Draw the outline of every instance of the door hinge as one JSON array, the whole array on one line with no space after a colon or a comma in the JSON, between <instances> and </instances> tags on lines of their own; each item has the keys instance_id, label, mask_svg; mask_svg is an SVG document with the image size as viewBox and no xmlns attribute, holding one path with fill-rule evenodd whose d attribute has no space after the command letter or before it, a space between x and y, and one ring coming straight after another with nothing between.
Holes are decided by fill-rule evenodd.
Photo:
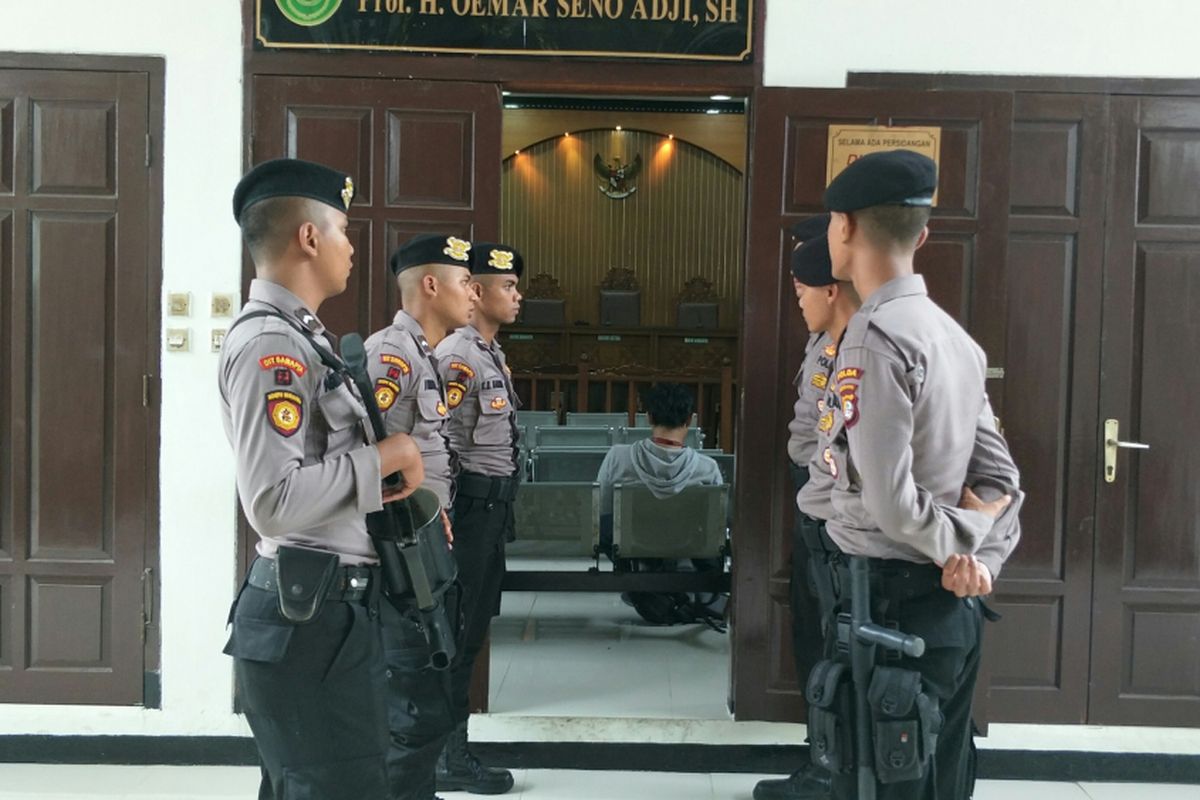
<instances>
[{"instance_id":1,"label":"door hinge","mask_svg":"<svg viewBox=\"0 0 1200 800\"><path fill-rule=\"evenodd\" d=\"M145 138L145 165L148 169L152 164L152 134L147 134Z\"/></svg>"},{"instance_id":2,"label":"door hinge","mask_svg":"<svg viewBox=\"0 0 1200 800\"><path fill-rule=\"evenodd\" d=\"M151 391L150 387L151 383L151 376L148 374L144 374L142 382L142 392L143 408L150 408L150 395Z\"/></svg>"},{"instance_id":3,"label":"door hinge","mask_svg":"<svg viewBox=\"0 0 1200 800\"><path fill-rule=\"evenodd\" d=\"M149 627L153 622L153 607L154 595L153 572L152 568L145 568L142 573L143 609L142 607L143 627Z\"/></svg>"}]
</instances>

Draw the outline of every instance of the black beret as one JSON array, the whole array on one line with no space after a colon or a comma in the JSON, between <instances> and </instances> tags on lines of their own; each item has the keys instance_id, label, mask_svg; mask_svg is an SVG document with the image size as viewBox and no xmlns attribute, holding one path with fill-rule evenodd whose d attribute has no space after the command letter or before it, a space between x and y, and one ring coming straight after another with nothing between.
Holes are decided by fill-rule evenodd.
<instances>
[{"instance_id":1,"label":"black beret","mask_svg":"<svg viewBox=\"0 0 1200 800\"><path fill-rule=\"evenodd\" d=\"M473 275L513 275L519 279L523 273L523 258L515 249L507 245L498 243L477 243L472 244L470 269Z\"/></svg>"},{"instance_id":2,"label":"black beret","mask_svg":"<svg viewBox=\"0 0 1200 800\"><path fill-rule=\"evenodd\" d=\"M792 237L803 242L827 232L830 220L830 214L826 213L806 218L790 226L789 231Z\"/></svg>"},{"instance_id":3,"label":"black beret","mask_svg":"<svg viewBox=\"0 0 1200 800\"><path fill-rule=\"evenodd\" d=\"M832 264L827 235L823 234L806 241L791 253L791 271L793 278L806 286L816 287L827 286L837 282L832 273Z\"/></svg>"},{"instance_id":4,"label":"black beret","mask_svg":"<svg viewBox=\"0 0 1200 800\"><path fill-rule=\"evenodd\" d=\"M232 205L235 219L239 221L245 209L256 202L275 197L303 197L319 201L344 212L348 211L355 193L353 180L350 176L320 164L296 159L276 159L261 163L250 170L239 182L234 192Z\"/></svg>"},{"instance_id":5,"label":"black beret","mask_svg":"<svg viewBox=\"0 0 1200 800\"><path fill-rule=\"evenodd\" d=\"M916 206L931 206L933 195L937 187L937 166L931 158L905 149L872 153L857 159L843 170L826 189L824 196L825 207L831 211L851 212L874 206L887 205Z\"/></svg>"},{"instance_id":6,"label":"black beret","mask_svg":"<svg viewBox=\"0 0 1200 800\"><path fill-rule=\"evenodd\" d=\"M412 267L436 264L442 264L470 269L472 243L466 240L442 234L421 234L407 241L390 256L389 264L394 275Z\"/></svg>"}]
</instances>

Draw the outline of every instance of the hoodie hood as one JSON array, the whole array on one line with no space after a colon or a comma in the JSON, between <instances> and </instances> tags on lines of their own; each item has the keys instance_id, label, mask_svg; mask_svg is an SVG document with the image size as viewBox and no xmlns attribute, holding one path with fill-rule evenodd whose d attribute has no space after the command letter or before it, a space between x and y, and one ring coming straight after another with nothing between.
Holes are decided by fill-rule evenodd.
<instances>
[{"instance_id":1,"label":"hoodie hood","mask_svg":"<svg viewBox=\"0 0 1200 800\"><path fill-rule=\"evenodd\" d=\"M633 467L639 479L651 492L655 497L664 498L677 494L684 488L694 483L694 476L700 461L695 450L687 447L677 448L658 445L649 439L645 439L630 446L630 455Z\"/></svg>"}]
</instances>

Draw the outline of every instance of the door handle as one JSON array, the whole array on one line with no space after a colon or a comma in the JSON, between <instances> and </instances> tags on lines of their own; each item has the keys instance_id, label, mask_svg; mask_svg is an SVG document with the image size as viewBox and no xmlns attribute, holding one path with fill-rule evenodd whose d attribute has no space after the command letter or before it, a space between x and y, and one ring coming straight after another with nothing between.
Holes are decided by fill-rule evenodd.
<instances>
[{"instance_id":1,"label":"door handle","mask_svg":"<svg viewBox=\"0 0 1200 800\"><path fill-rule=\"evenodd\" d=\"M1105 481L1110 484L1116 481L1117 449L1150 450L1150 445L1144 443L1124 441L1119 440L1119 421L1115 419L1106 419L1104 429L1104 441Z\"/></svg>"}]
</instances>

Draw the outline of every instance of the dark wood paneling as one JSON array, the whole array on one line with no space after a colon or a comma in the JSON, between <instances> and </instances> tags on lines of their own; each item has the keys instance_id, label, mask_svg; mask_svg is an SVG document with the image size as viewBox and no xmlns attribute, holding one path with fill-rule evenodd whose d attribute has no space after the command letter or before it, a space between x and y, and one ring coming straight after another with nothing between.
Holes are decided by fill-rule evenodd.
<instances>
[{"instance_id":1,"label":"dark wood paneling","mask_svg":"<svg viewBox=\"0 0 1200 800\"><path fill-rule=\"evenodd\" d=\"M116 220L111 213L72 214L31 212L30 219L33 284L31 302L34 369L37 380L37 397L31 419L31 514L27 555L34 559L100 560L112 558L112 529L108 506L112 491L111 457L114 447L108 420L114 411L106 386L114 343L110 335L116 306L109 287L115 286L115 248ZM74 309L70 327L48 311L56 306ZM89 480L63 481L63 475L87 475ZM94 387L91 397L81 396L80 387Z\"/></svg>"},{"instance_id":2,"label":"dark wood paneling","mask_svg":"<svg viewBox=\"0 0 1200 800\"><path fill-rule=\"evenodd\" d=\"M1112 171L1105 265L1104 329L1100 416L1120 421L1120 439L1149 443L1150 451L1119 451L1115 483L1097 482L1097 518L1090 722L1200 726L1200 555L1197 544L1196 453L1200 451L1200 413L1194 400L1200 385L1193 366L1200 354L1200 330L1195 323L1200 303L1200 233L1194 189L1200 170L1200 99L1116 98L1112 101Z\"/></svg>"},{"instance_id":3,"label":"dark wood paneling","mask_svg":"<svg viewBox=\"0 0 1200 800\"><path fill-rule=\"evenodd\" d=\"M31 192L35 194L98 195L110 196L115 193L116 165L116 110L114 102L32 100L32 179Z\"/></svg>"},{"instance_id":4,"label":"dark wood paneling","mask_svg":"<svg viewBox=\"0 0 1200 800\"><path fill-rule=\"evenodd\" d=\"M1003 364L1006 285L1004 266L1008 195L1007 178L1011 108L1009 97L974 94L764 89L754 95L748 246L741 353L741 397L737 453L758 455L738 458L735 538L734 703L738 719L801 720L803 705L788 643L788 584L793 498L787 473L783 431L792 413L794 398L791 383L777 378L796 373L807 337L783 266L789 245L782 226L822 209L828 128L831 123L940 125L945 132L938 206L931 225L931 243L917 255L917 271L927 272L936 298L967 324L995 363ZM821 648L815 638L807 646L814 659Z\"/></svg>"},{"instance_id":5,"label":"dark wood paneling","mask_svg":"<svg viewBox=\"0 0 1200 800\"><path fill-rule=\"evenodd\" d=\"M987 657L992 669L991 704L993 721L1084 722L1087 713L1089 644L1092 582L1092 508L1097 451L1095 438L1099 356L1101 275L1106 176L1107 99L1102 97L1017 95L1014 108L1010 198L1006 374L999 391L1003 404L1002 423L1027 496L1022 512L1023 538L997 583L995 603L1006 619L988 628Z\"/></svg>"},{"instance_id":6,"label":"dark wood paneling","mask_svg":"<svg viewBox=\"0 0 1200 800\"><path fill-rule=\"evenodd\" d=\"M151 110L150 76L140 72L59 72L31 69L0 71L0 96L10 96L15 157L11 196L0 196L1 316L4 325L3 516L5 614L0 625L8 673L0 690L0 700L55 703L134 704L142 700L144 681L143 575L158 516L150 474L157 478L157 428L153 412L143 405L143 380L158 357L157 275L152 275L150 238L159 232L150 209L154 174L145 161Z\"/></svg>"},{"instance_id":7,"label":"dark wood paneling","mask_svg":"<svg viewBox=\"0 0 1200 800\"><path fill-rule=\"evenodd\" d=\"M1036 94L1161 95L1200 96L1200 80L1192 79L1087 77L1043 75L1018 75L962 73L855 72L849 72L846 86L856 88L872 88L917 91L994 91Z\"/></svg>"},{"instance_id":8,"label":"dark wood paneling","mask_svg":"<svg viewBox=\"0 0 1200 800\"><path fill-rule=\"evenodd\" d=\"M15 133L13 125L13 98L0 98L0 194L9 194L13 193L14 137Z\"/></svg>"},{"instance_id":9,"label":"dark wood paneling","mask_svg":"<svg viewBox=\"0 0 1200 800\"><path fill-rule=\"evenodd\" d=\"M732 326L739 312L744 234L744 176L720 158L685 142L668 139L666 133L610 128L557 136L505 160L502 176L502 240L521 250L529 276L545 271L558 279L566 298L566 322L599 324L599 285L611 267L632 269L641 287L641 323L663 328L677 324L677 301L688 280L698 276L710 281L719 298L721 325ZM598 190L603 181L592 164L597 154L608 164L618 157L624 165L641 156L643 167L632 183L638 190L625 199L613 200Z\"/></svg>"}]
</instances>

